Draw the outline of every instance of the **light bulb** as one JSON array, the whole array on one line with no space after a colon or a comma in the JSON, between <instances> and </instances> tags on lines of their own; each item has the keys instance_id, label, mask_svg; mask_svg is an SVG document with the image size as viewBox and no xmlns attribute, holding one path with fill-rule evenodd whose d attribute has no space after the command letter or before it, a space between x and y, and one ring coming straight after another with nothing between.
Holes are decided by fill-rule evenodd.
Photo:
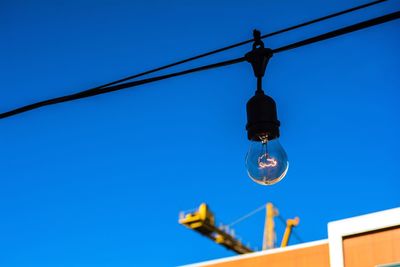
<instances>
[{"instance_id":1,"label":"light bulb","mask_svg":"<svg viewBox=\"0 0 400 267\"><path fill-rule=\"evenodd\" d=\"M256 182L263 185L272 185L278 182L284 178L288 170L289 164L286 152L285 151L279 142L278 137L269 141L267 135L263 135L259 137L261 141L251 141L250 147L246 157L246 164L248 175Z\"/></svg>"}]
</instances>

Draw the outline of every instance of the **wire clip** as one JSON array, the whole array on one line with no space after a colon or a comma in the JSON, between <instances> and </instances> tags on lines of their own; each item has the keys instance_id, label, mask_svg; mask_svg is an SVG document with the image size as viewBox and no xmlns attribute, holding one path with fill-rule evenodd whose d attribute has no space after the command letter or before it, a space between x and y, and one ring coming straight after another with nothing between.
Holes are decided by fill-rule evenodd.
<instances>
[{"instance_id":1,"label":"wire clip","mask_svg":"<svg viewBox=\"0 0 400 267\"><path fill-rule=\"evenodd\" d=\"M247 62L248 61L252 65L254 73L257 78L259 78L263 77L265 73L266 67L270 59L273 55L273 51L269 48L265 48L264 45L263 41L261 39L261 32L255 29L253 32L254 41L252 51L248 52L245 56Z\"/></svg>"}]
</instances>

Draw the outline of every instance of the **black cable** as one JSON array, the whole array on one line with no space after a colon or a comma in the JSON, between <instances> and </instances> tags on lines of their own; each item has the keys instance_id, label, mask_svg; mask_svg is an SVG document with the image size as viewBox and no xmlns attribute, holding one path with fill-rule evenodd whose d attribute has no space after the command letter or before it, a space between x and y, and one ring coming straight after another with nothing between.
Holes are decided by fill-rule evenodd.
<instances>
[{"instance_id":1,"label":"black cable","mask_svg":"<svg viewBox=\"0 0 400 267\"><path fill-rule=\"evenodd\" d=\"M96 88L69 95L55 98L35 103L0 114L0 119L8 117L34 109L45 106L83 98L115 91L161 80L200 71L234 64L245 61L244 57L234 59L212 64L187 70L170 74L155 77L121 84L107 87L102 89L98 89ZM320 35L281 47L273 50L274 53L277 53L300 47L306 45L335 37L352 32L387 22L400 18L400 10L383 16L368 20Z\"/></svg>"},{"instance_id":2,"label":"black cable","mask_svg":"<svg viewBox=\"0 0 400 267\"><path fill-rule=\"evenodd\" d=\"M377 25L394 20L400 18L400 10L386 15L365 21L355 24L342 28L323 34L310 38L278 48L273 50L274 53L278 53L280 52L289 50L303 46L339 36L345 34L356 31L373 26Z\"/></svg>"},{"instance_id":3,"label":"black cable","mask_svg":"<svg viewBox=\"0 0 400 267\"><path fill-rule=\"evenodd\" d=\"M113 85L130 80L149 74L153 73L169 68L202 58L244 45L250 43L254 41L254 39L250 39L245 41L237 43L218 49L214 50L204 53L182 60L153 69L146 71L133 75L108 83L96 87L88 90L92 90L104 88ZM261 39L274 36L280 34L303 27L316 23L329 19L342 15L349 13L387 1L388 0L377 0L338 12L296 25L267 34L261 36Z\"/></svg>"},{"instance_id":4,"label":"black cable","mask_svg":"<svg viewBox=\"0 0 400 267\"><path fill-rule=\"evenodd\" d=\"M140 80L117 85L111 86L101 89L96 88L72 94L50 99L42 101L28 105L0 114L0 119L8 117L15 115L45 106L66 102L93 96L107 93L127 88L138 86L144 84L162 80L191 73L230 65L245 61L245 57L234 59L212 64L199 67L187 70L169 74Z\"/></svg>"},{"instance_id":5,"label":"black cable","mask_svg":"<svg viewBox=\"0 0 400 267\"><path fill-rule=\"evenodd\" d=\"M297 25L284 29L276 31L272 33L266 34L261 36L261 40L262 39L276 35L290 31L296 29L316 23L329 19L342 15L356 11L364 8L378 4L384 2L388 1L386 0L378 0L380 1L375 1L371 2L358 6L345 10L328 15ZM254 40L249 40L245 42L248 43Z\"/></svg>"}]
</instances>

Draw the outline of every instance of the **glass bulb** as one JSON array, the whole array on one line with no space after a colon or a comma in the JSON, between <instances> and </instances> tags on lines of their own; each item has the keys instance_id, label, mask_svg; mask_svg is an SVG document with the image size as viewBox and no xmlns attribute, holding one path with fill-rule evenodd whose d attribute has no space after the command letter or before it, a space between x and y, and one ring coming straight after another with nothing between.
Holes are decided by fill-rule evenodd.
<instances>
[{"instance_id":1,"label":"glass bulb","mask_svg":"<svg viewBox=\"0 0 400 267\"><path fill-rule=\"evenodd\" d=\"M249 176L256 182L263 185L272 185L278 182L284 178L288 170L289 164L286 152L280 144L278 138L268 141L267 137L267 135L260 136L260 141L251 141L250 147L246 157L246 165Z\"/></svg>"}]
</instances>

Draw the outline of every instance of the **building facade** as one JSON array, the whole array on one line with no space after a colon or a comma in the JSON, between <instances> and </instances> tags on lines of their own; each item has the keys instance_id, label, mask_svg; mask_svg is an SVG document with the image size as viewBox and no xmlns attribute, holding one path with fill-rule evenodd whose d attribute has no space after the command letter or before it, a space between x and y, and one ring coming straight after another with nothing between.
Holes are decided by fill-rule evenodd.
<instances>
[{"instance_id":1,"label":"building facade","mask_svg":"<svg viewBox=\"0 0 400 267\"><path fill-rule=\"evenodd\" d=\"M330 222L328 225L328 239L295 245L284 248L279 248L230 257L203 262L187 265L185 267L259 267L263 266L274 267L400 267L400 208L395 208L387 210L337 221Z\"/></svg>"}]
</instances>

